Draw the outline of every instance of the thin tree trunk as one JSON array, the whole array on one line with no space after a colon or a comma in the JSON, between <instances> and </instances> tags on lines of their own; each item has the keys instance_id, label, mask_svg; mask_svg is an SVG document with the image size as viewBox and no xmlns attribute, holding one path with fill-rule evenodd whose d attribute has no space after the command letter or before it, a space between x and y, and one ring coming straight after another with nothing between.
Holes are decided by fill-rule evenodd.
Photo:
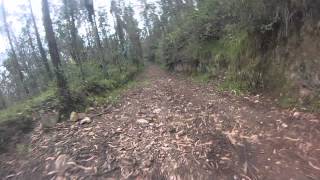
<instances>
[{"instance_id":1,"label":"thin tree trunk","mask_svg":"<svg viewBox=\"0 0 320 180\"><path fill-rule=\"evenodd\" d=\"M90 27L91 26L87 23L85 23L86 39L88 44L87 44L86 48L87 54L87 59L91 54L91 50L93 46L92 47L91 40L92 35Z\"/></svg>"},{"instance_id":2,"label":"thin tree trunk","mask_svg":"<svg viewBox=\"0 0 320 180\"><path fill-rule=\"evenodd\" d=\"M93 30L95 41L96 44L98 48L101 60L102 65L105 66L105 56L103 50L103 49L100 38L96 22L95 17L95 15L92 15L90 22ZM103 67L104 70L106 70L106 67Z\"/></svg>"},{"instance_id":3,"label":"thin tree trunk","mask_svg":"<svg viewBox=\"0 0 320 180\"><path fill-rule=\"evenodd\" d=\"M101 58L100 62L104 72L107 73L107 69L106 65L105 56L101 42L99 35L98 29L97 26L95 17L95 13L93 3L93 1L87 0L85 2L85 5L88 12L88 18L92 28L94 35L96 46L98 47L98 51L100 56L99 58Z\"/></svg>"},{"instance_id":4,"label":"thin tree trunk","mask_svg":"<svg viewBox=\"0 0 320 180\"><path fill-rule=\"evenodd\" d=\"M21 83L26 94L27 96L29 93L29 91L27 87L24 82L24 76L21 69L20 64L19 66L17 55L15 50L14 47L11 37L7 21L6 16L6 14L4 6L3 0L2 1L2 7L3 19L5 31L7 35L8 41L9 39L9 43L12 53L12 57L14 68L17 74L18 74L19 80Z\"/></svg>"},{"instance_id":5,"label":"thin tree trunk","mask_svg":"<svg viewBox=\"0 0 320 180\"><path fill-rule=\"evenodd\" d=\"M13 32L11 32L13 41L17 48L18 57L19 57L21 64L21 68L26 72L29 77L30 81L31 79L31 84L26 84L27 88L29 85L29 93L31 93L32 95L31 89L32 89L36 88L37 90L36 94L38 92L38 88L39 88L36 77L35 77L33 72L27 64L26 61L27 58L26 53L23 47L19 44L17 39Z\"/></svg>"},{"instance_id":6,"label":"thin tree trunk","mask_svg":"<svg viewBox=\"0 0 320 180\"><path fill-rule=\"evenodd\" d=\"M61 66L61 62L55 37L55 34L53 30L51 16L50 18L50 13L49 9L48 0L42 0L42 6L43 20L46 36L48 43L49 51L54 69L55 75L56 75L59 97L61 105L60 113L64 114L69 113L71 105L72 105L72 100L70 94L65 76L63 70Z\"/></svg>"},{"instance_id":7,"label":"thin tree trunk","mask_svg":"<svg viewBox=\"0 0 320 180\"><path fill-rule=\"evenodd\" d=\"M82 61L80 53L80 48L78 42L78 31L75 25L74 10L72 6L69 2L68 4L68 0L64 0L65 9L66 17L68 22L69 30L71 38L71 53L72 59L76 62L80 69L81 77L82 80L85 80L85 76L83 68Z\"/></svg>"},{"instance_id":8,"label":"thin tree trunk","mask_svg":"<svg viewBox=\"0 0 320 180\"><path fill-rule=\"evenodd\" d=\"M7 107L4 96L0 88L0 109L5 109Z\"/></svg>"},{"instance_id":9,"label":"thin tree trunk","mask_svg":"<svg viewBox=\"0 0 320 180\"><path fill-rule=\"evenodd\" d=\"M30 14L32 19L35 32L37 42L40 53L41 54L42 62L46 70L48 78L49 78L51 81L53 77L52 72L49 65L46 53L43 47L40 36L36 22L33 11L31 3L31 0L27 0L29 1Z\"/></svg>"},{"instance_id":10,"label":"thin tree trunk","mask_svg":"<svg viewBox=\"0 0 320 180\"><path fill-rule=\"evenodd\" d=\"M83 68L82 60L81 55L80 48L78 43L80 43L79 39L78 38L78 31L75 25L75 21L74 14L73 9L70 15L71 19L71 32L73 48L74 57L79 66L81 73L82 80L85 80L85 76Z\"/></svg>"},{"instance_id":11,"label":"thin tree trunk","mask_svg":"<svg viewBox=\"0 0 320 180\"><path fill-rule=\"evenodd\" d=\"M96 23L95 17L93 17L94 20L92 25L94 30L95 37L97 45L99 49L102 49L102 46L98 30Z\"/></svg>"},{"instance_id":12,"label":"thin tree trunk","mask_svg":"<svg viewBox=\"0 0 320 180\"><path fill-rule=\"evenodd\" d=\"M32 58L35 59L37 67L38 65L39 67L41 63L42 65L42 63L38 56L37 55L35 47L33 43L31 35L29 31L27 31L28 39L29 47L30 45L31 49ZM40 87L38 87L42 90L43 90L47 87L46 86L45 84L47 84L42 82L44 81L40 81ZM41 70L40 72L42 72Z\"/></svg>"},{"instance_id":13,"label":"thin tree trunk","mask_svg":"<svg viewBox=\"0 0 320 180\"><path fill-rule=\"evenodd\" d=\"M39 93L39 87L36 76L35 76L33 71L32 70L26 62L27 61L22 61L22 64L24 68L28 75L31 82L29 86L29 87L31 94L35 94ZM26 53L23 49L17 52L19 52L19 57L23 59L27 59Z\"/></svg>"},{"instance_id":14,"label":"thin tree trunk","mask_svg":"<svg viewBox=\"0 0 320 180\"><path fill-rule=\"evenodd\" d=\"M36 49L33 43L31 35L28 29L27 33L28 37L28 41L30 48L31 46L32 53L31 51L32 56L36 61L38 64L40 61L36 53Z\"/></svg>"},{"instance_id":15,"label":"thin tree trunk","mask_svg":"<svg viewBox=\"0 0 320 180\"><path fill-rule=\"evenodd\" d=\"M95 14L93 3L93 1L87 0L85 1L85 5L88 12L88 18L91 25L92 29L93 30L96 44L98 47L100 51L102 49L102 47L99 35L98 30L96 23Z\"/></svg>"}]
</instances>

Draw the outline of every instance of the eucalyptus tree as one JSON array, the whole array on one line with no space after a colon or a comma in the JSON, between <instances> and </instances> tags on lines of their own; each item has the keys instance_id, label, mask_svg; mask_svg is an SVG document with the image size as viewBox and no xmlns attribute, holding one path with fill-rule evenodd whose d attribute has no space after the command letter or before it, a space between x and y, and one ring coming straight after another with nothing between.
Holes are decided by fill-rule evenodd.
<instances>
[{"instance_id":1,"label":"eucalyptus tree","mask_svg":"<svg viewBox=\"0 0 320 180\"><path fill-rule=\"evenodd\" d=\"M27 44L29 45L31 54L32 55L32 59L36 61L38 66L41 64L39 63L40 61L36 51L36 48L33 41L33 38L30 31L30 26L28 22L29 22L27 19L27 25L24 32L25 32L28 38Z\"/></svg>"},{"instance_id":2,"label":"eucalyptus tree","mask_svg":"<svg viewBox=\"0 0 320 180\"><path fill-rule=\"evenodd\" d=\"M108 34L109 32L108 27L109 27L108 20L107 12L99 10L101 11L98 11L98 18L99 28L101 32L101 37L103 41L103 45L104 45L106 49L109 49L109 43Z\"/></svg>"},{"instance_id":3,"label":"eucalyptus tree","mask_svg":"<svg viewBox=\"0 0 320 180\"><path fill-rule=\"evenodd\" d=\"M31 29L29 21L29 19L27 19L26 27L24 29L23 27L22 33L25 34L25 35L27 39L25 43L26 46L28 44L30 57L29 62L31 62L33 66L32 70L32 74L33 72L37 78L38 84L40 89L43 90L47 88L47 81L46 83L47 78L40 75L43 73L43 67L42 69L43 62L39 56L38 54L35 46L33 40L34 39L31 33Z\"/></svg>"},{"instance_id":4,"label":"eucalyptus tree","mask_svg":"<svg viewBox=\"0 0 320 180\"><path fill-rule=\"evenodd\" d=\"M5 101L5 96L3 92L4 86L4 82L3 82L4 80L2 76L0 78L0 109L5 109L7 106L6 99Z\"/></svg>"},{"instance_id":5,"label":"eucalyptus tree","mask_svg":"<svg viewBox=\"0 0 320 180\"><path fill-rule=\"evenodd\" d=\"M32 20L33 25L36 38L38 47L41 57L44 68L45 67L47 75L50 80L52 80L53 75L52 74L52 70L51 72L50 66L48 61L46 52L42 44L41 38L39 32L36 21L33 11L32 7L31 0L28 0L30 12L30 16Z\"/></svg>"},{"instance_id":6,"label":"eucalyptus tree","mask_svg":"<svg viewBox=\"0 0 320 180\"><path fill-rule=\"evenodd\" d=\"M57 82L58 92L59 98L61 105L60 113L66 113L70 111L70 107L72 107L72 100L65 76L63 70L61 66L61 62L59 53L57 45L54 30L53 32L52 21L50 15L50 11L49 7L48 0L42 0L42 6L43 20L46 37L48 44L50 54Z\"/></svg>"},{"instance_id":7,"label":"eucalyptus tree","mask_svg":"<svg viewBox=\"0 0 320 180\"><path fill-rule=\"evenodd\" d=\"M106 66L107 62L105 60L105 55L104 50L102 46L101 42L97 25L96 20L95 11L94 7L93 0L84 0L84 4L85 8L87 11L88 15L88 19L91 25L91 29L92 28L95 40L95 43L98 48L99 58L101 58L100 62L103 70L106 74L107 70L107 68Z\"/></svg>"},{"instance_id":8,"label":"eucalyptus tree","mask_svg":"<svg viewBox=\"0 0 320 180\"><path fill-rule=\"evenodd\" d=\"M76 14L78 11L79 4L74 0L63 0L65 12L65 17L67 21L67 26L70 39L70 52L72 59L76 62L79 67L81 72L81 77L83 81L85 78L85 76L83 68L83 61L81 55L82 57L82 48L81 43L82 43L79 35L78 30L76 26Z\"/></svg>"},{"instance_id":9,"label":"eucalyptus tree","mask_svg":"<svg viewBox=\"0 0 320 180\"><path fill-rule=\"evenodd\" d=\"M123 17L125 24L125 26L124 26L129 38L131 46L131 57L134 63L139 66L141 63L143 59L143 54L142 47L140 39L140 30L138 27L138 23L136 19L134 17L134 12L132 8L133 7L128 6L130 7L126 7L124 11L124 17Z\"/></svg>"},{"instance_id":10,"label":"eucalyptus tree","mask_svg":"<svg viewBox=\"0 0 320 180\"><path fill-rule=\"evenodd\" d=\"M14 74L15 72L18 76L18 80L21 84L24 91L27 96L29 94L29 90L26 85L24 81L24 75L22 71L22 69L18 61L18 59L15 48L13 42L11 34L9 29L9 25L7 21L7 17L5 9L3 0L2 0L1 7L5 32L7 36L11 50L12 62L14 70Z\"/></svg>"},{"instance_id":11,"label":"eucalyptus tree","mask_svg":"<svg viewBox=\"0 0 320 180\"><path fill-rule=\"evenodd\" d=\"M4 96L0 88L0 109L5 109L7 106L5 101Z\"/></svg>"},{"instance_id":12,"label":"eucalyptus tree","mask_svg":"<svg viewBox=\"0 0 320 180\"><path fill-rule=\"evenodd\" d=\"M88 19L91 25L91 27L93 31L95 39L96 46L100 49L102 49L102 46L100 38L99 33L97 26L95 15L95 11L94 7L93 0L85 0L85 4L84 4L88 14Z\"/></svg>"},{"instance_id":13,"label":"eucalyptus tree","mask_svg":"<svg viewBox=\"0 0 320 180\"><path fill-rule=\"evenodd\" d=\"M3 87L7 88L4 90L8 90L10 98L13 101L21 100L25 98L26 96L25 90L22 88L22 84L20 80L19 79L14 63L14 62L12 59L12 55L11 51L8 51L7 53L7 57L3 62L3 67L5 68L6 74L2 74L5 75L5 81L3 81L7 84Z\"/></svg>"},{"instance_id":14,"label":"eucalyptus tree","mask_svg":"<svg viewBox=\"0 0 320 180\"><path fill-rule=\"evenodd\" d=\"M146 34L146 36L150 36L150 31L152 30L150 18L149 16L152 11L154 12L155 9L153 8L153 4L147 2L147 0L140 0L140 1L142 4L143 5L143 9L141 13L142 16L144 21L144 26Z\"/></svg>"},{"instance_id":15,"label":"eucalyptus tree","mask_svg":"<svg viewBox=\"0 0 320 180\"><path fill-rule=\"evenodd\" d=\"M122 11L120 7L120 3L114 0L112 0L111 3L111 12L114 17L115 21L115 29L120 45L122 52L126 57L125 42L125 36L124 27L124 23L121 17L122 15Z\"/></svg>"},{"instance_id":16,"label":"eucalyptus tree","mask_svg":"<svg viewBox=\"0 0 320 180\"><path fill-rule=\"evenodd\" d=\"M26 27L22 28L22 32L20 33L18 38L13 38L15 42L15 46L17 50L18 58L22 68L25 75L25 84L28 88L31 95L33 94L37 94L39 91L39 86L37 81L37 77L40 77L35 75L35 65L34 67L35 62L33 62L37 59L33 59L30 52L30 48L28 45L28 37L26 31Z\"/></svg>"}]
</instances>

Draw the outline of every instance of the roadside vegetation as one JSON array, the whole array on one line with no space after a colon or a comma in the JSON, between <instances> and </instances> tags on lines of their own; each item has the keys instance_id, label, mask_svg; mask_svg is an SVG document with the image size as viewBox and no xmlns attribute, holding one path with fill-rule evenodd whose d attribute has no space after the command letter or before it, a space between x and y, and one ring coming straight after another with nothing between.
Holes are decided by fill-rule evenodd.
<instances>
[{"instance_id":1,"label":"roadside vegetation","mask_svg":"<svg viewBox=\"0 0 320 180\"><path fill-rule=\"evenodd\" d=\"M148 56L150 61L157 61L166 65L167 69L182 72L186 72L193 75L197 74L202 77L219 81L222 89L231 90L239 92L263 93L278 99L281 104L292 107L300 107L313 111L319 111L319 91L320 87L319 74L320 62L318 58L319 54L317 49L318 43L314 41L319 39L319 27L320 11L315 7L319 6L319 2L314 0L300 1L287 0L283 1L252 1L248 0L240 1L233 0L229 1L219 0L188 1L184 3L178 0L162 0L159 4L162 13L160 19L154 18L152 9L148 13L154 26L149 30L150 34L146 41ZM148 24L150 18L144 21Z\"/></svg>"},{"instance_id":2,"label":"roadside vegetation","mask_svg":"<svg viewBox=\"0 0 320 180\"><path fill-rule=\"evenodd\" d=\"M33 9L33 2L28 0L22 8L27 9L21 14L12 14L6 11L6 2L2 1L1 6L1 35L5 37L9 43L6 55L1 67L0 76L0 137L1 147L5 147L8 142L17 135L30 131L37 121L48 121L51 126L60 121L68 120L72 111L84 112L87 107L107 103L110 94L128 84L144 67L140 31L138 27L138 23L134 16L135 12L130 4L116 1L111 2L111 14L105 12L110 11L104 7L96 9L93 1L83 1L65 0L57 6L46 0L42 0L42 22L40 22ZM18 18L22 29L12 29L11 22L12 18ZM109 15L118 18L113 27L110 26Z\"/></svg>"}]
</instances>

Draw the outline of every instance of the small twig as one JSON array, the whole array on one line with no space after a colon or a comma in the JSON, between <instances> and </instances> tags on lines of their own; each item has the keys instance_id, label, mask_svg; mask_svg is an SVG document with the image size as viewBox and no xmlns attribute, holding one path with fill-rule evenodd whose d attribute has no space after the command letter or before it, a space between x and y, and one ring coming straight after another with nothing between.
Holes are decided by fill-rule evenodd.
<instances>
[{"instance_id":1,"label":"small twig","mask_svg":"<svg viewBox=\"0 0 320 180\"><path fill-rule=\"evenodd\" d=\"M319 167L315 165L310 161L307 163L313 168L320 171L320 167Z\"/></svg>"},{"instance_id":2,"label":"small twig","mask_svg":"<svg viewBox=\"0 0 320 180\"><path fill-rule=\"evenodd\" d=\"M253 180L251 178L243 174L240 175L242 176L246 179L249 180Z\"/></svg>"},{"instance_id":3,"label":"small twig","mask_svg":"<svg viewBox=\"0 0 320 180\"><path fill-rule=\"evenodd\" d=\"M107 107L104 111L104 112L94 115L88 117L92 118L95 118L103 115L106 114L110 113L110 108L111 110L112 106Z\"/></svg>"},{"instance_id":4,"label":"small twig","mask_svg":"<svg viewBox=\"0 0 320 180\"><path fill-rule=\"evenodd\" d=\"M302 140L298 138L299 139L295 139L290 137L285 136L287 137L282 138L290 141L295 141L296 142Z\"/></svg>"}]
</instances>

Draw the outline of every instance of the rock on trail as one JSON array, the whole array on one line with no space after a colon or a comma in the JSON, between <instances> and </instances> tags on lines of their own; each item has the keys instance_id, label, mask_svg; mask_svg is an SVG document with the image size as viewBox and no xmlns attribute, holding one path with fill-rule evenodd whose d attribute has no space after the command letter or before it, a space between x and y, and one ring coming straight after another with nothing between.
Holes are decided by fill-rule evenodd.
<instances>
[{"instance_id":1,"label":"rock on trail","mask_svg":"<svg viewBox=\"0 0 320 180\"><path fill-rule=\"evenodd\" d=\"M30 145L26 154L11 152L0 155L0 177L7 179L177 179L197 179L256 180L260 179L269 180L295 179L300 180L320 180L320 131L319 116L301 112L297 113L277 108L270 102L261 103L262 99L251 102L249 97L237 97L225 92L218 92L213 85L198 84L190 81L183 77L171 75L155 66L150 66L138 77L136 81L144 82L124 93L119 103L111 107L96 107L94 113L104 112L98 115L87 113L87 121L83 123L75 123L79 118L74 115L73 120L58 124L48 132L43 132L39 125L30 136Z\"/></svg>"}]
</instances>

